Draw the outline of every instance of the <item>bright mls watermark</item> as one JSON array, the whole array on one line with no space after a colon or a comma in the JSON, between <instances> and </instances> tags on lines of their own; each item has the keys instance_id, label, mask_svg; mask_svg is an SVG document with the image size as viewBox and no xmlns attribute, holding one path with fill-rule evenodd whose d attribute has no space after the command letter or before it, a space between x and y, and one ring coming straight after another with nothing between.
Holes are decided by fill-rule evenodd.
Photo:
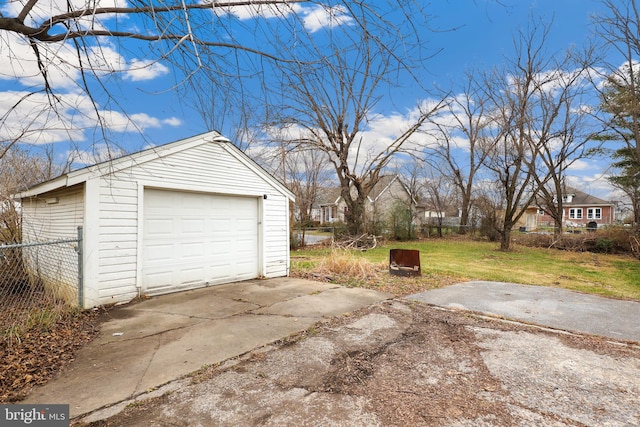
<instances>
[{"instance_id":1,"label":"bright mls watermark","mask_svg":"<svg viewBox=\"0 0 640 427\"><path fill-rule=\"evenodd\" d=\"M40 404L29 405L27 404L14 404L12 405L0 405L0 426L24 426L69 427L70 423L69 416L69 405L59 404L46 405Z\"/></svg>"}]
</instances>

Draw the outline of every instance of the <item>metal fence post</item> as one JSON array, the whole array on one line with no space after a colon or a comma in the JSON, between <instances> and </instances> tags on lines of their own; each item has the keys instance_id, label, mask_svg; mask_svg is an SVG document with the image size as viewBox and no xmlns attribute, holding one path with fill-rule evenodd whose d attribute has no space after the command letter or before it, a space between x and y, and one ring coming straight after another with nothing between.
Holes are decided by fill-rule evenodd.
<instances>
[{"instance_id":1,"label":"metal fence post","mask_svg":"<svg viewBox=\"0 0 640 427\"><path fill-rule=\"evenodd\" d=\"M83 273L83 227L78 225L77 230L77 236L78 240L77 244L78 262L78 305L80 309L84 308L84 296Z\"/></svg>"}]
</instances>

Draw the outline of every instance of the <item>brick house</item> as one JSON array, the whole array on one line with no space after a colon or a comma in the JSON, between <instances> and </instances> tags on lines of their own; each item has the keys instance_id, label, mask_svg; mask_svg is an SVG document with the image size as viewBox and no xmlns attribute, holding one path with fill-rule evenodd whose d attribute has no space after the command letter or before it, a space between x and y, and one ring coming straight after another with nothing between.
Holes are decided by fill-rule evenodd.
<instances>
[{"instance_id":1,"label":"brick house","mask_svg":"<svg viewBox=\"0 0 640 427\"><path fill-rule=\"evenodd\" d=\"M613 203L588 194L573 188L568 188L563 196L563 227L569 227L598 228L602 226L614 224L615 218L615 204ZM526 210L525 214L519 226L527 231L531 231L554 226L554 220L544 208L537 206L529 206Z\"/></svg>"}]
</instances>

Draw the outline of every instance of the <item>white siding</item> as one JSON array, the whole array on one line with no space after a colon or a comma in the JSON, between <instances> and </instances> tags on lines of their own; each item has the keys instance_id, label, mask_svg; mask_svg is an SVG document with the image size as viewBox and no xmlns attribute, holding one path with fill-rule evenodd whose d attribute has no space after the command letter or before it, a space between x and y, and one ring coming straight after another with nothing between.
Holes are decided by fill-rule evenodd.
<instances>
[{"instance_id":1,"label":"white siding","mask_svg":"<svg viewBox=\"0 0 640 427\"><path fill-rule=\"evenodd\" d=\"M78 185L66 189L47 193L41 196L22 200L23 234L23 243L34 243L66 239L75 239L77 235L77 227L83 225L84 211L84 185ZM78 265L76 247L75 243L58 243L60 244L27 247L22 250L23 258L30 273L38 276L46 287L55 294L73 304L77 303Z\"/></svg>"},{"instance_id":2,"label":"white siding","mask_svg":"<svg viewBox=\"0 0 640 427\"><path fill-rule=\"evenodd\" d=\"M137 184L129 180L120 180L113 176L107 176L100 179L100 186L98 218L98 233L99 247L97 297L100 304L108 304L116 302L128 301L138 295L136 284L137 258L138 206Z\"/></svg>"},{"instance_id":3,"label":"white siding","mask_svg":"<svg viewBox=\"0 0 640 427\"><path fill-rule=\"evenodd\" d=\"M48 193L39 197L23 199L22 204L23 232L23 242L28 243L73 238L77 237L77 227L83 225L84 215L84 185L78 185L69 188Z\"/></svg>"},{"instance_id":4,"label":"white siding","mask_svg":"<svg viewBox=\"0 0 640 427\"><path fill-rule=\"evenodd\" d=\"M264 201L264 224L265 236L264 277L276 277L288 275L289 271L289 231L288 227L289 203L287 198L278 194L274 194Z\"/></svg>"},{"instance_id":5,"label":"white siding","mask_svg":"<svg viewBox=\"0 0 640 427\"><path fill-rule=\"evenodd\" d=\"M262 276L271 277L287 275L289 266L288 199L268 181L262 178L216 143L206 143L162 158L154 159L127 169L106 175L100 179L99 248L98 296L100 304L127 301L138 294L139 223L142 211L141 188L148 187L233 195L267 196L266 200L262 199L263 231Z\"/></svg>"},{"instance_id":6,"label":"white siding","mask_svg":"<svg viewBox=\"0 0 640 427\"><path fill-rule=\"evenodd\" d=\"M226 142L205 142L206 135L201 138L195 137L162 147L71 173L23 193L23 230L25 242L76 237L78 226L84 226L84 307L129 301L138 295L141 283L140 264L144 205L144 188L153 188L223 195L249 196L258 200L259 220L259 268L258 275L272 277L288 275L289 266L288 192Z\"/></svg>"}]
</instances>

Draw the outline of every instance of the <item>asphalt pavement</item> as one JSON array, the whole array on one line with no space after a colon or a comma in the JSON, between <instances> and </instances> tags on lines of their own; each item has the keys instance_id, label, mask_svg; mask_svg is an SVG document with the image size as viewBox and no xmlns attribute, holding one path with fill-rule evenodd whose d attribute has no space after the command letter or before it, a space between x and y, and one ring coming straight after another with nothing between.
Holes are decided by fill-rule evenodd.
<instances>
[{"instance_id":1,"label":"asphalt pavement","mask_svg":"<svg viewBox=\"0 0 640 427\"><path fill-rule=\"evenodd\" d=\"M606 298L557 288L485 281L471 281L412 295L405 298L444 307L461 309L562 330L606 337L624 341L640 342L640 302Z\"/></svg>"}]
</instances>

